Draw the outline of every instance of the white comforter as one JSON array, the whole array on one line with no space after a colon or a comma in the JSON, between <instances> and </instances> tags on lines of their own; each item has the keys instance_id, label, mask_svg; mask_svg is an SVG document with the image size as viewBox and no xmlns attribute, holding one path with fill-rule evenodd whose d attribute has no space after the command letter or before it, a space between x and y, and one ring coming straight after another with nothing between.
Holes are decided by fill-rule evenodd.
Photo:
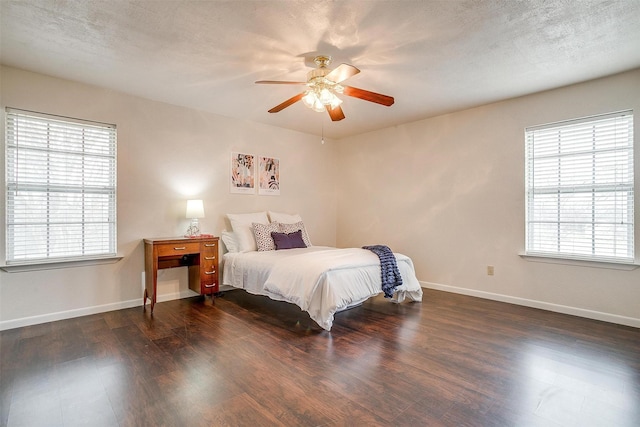
<instances>
[{"instance_id":1,"label":"white comforter","mask_svg":"<svg viewBox=\"0 0 640 427\"><path fill-rule=\"evenodd\" d=\"M307 248L276 251L235 253L227 253L224 257L223 284L244 289L248 292L261 295L266 295L274 299L293 303L309 313L310 317L326 330L331 330L335 312L348 308L382 292L379 258L371 251L358 248L341 249L317 246ZM407 256L395 253L396 259L403 281L403 285L397 288L392 301L401 302L407 298L414 301L422 301L422 290L416 277L412 261Z\"/></svg>"}]
</instances>

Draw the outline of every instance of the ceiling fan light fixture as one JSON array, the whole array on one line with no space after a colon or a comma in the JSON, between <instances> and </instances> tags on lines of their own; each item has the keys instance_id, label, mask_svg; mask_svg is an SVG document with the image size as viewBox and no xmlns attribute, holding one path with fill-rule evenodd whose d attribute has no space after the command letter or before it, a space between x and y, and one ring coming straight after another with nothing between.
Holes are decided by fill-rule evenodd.
<instances>
[{"instance_id":1,"label":"ceiling fan light fixture","mask_svg":"<svg viewBox=\"0 0 640 427\"><path fill-rule=\"evenodd\" d=\"M313 106L317 98L312 90L307 90L302 98L304 105L310 108L313 108Z\"/></svg>"},{"instance_id":2,"label":"ceiling fan light fixture","mask_svg":"<svg viewBox=\"0 0 640 427\"><path fill-rule=\"evenodd\" d=\"M316 100L312 108L313 108L314 111L319 112L323 112L326 110L325 105L319 98L316 98Z\"/></svg>"},{"instance_id":3,"label":"ceiling fan light fixture","mask_svg":"<svg viewBox=\"0 0 640 427\"><path fill-rule=\"evenodd\" d=\"M333 92L333 88L321 85L317 85L312 87L306 91L302 97L302 100L305 106L317 112L325 112L328 105L332 109L342 104L342 100Z\"/></svg>"},{"instance_id":4,"label":"ceiling fan light fixture","mask_svg":"<svg viewBox=\"0 0 640 427\"><path fill-rule=\"evenodd\" d=\"M321 102L325 105L330 105L335 97L335 95L334 94L330 92L330 90L326 88L322 88L320 91L320 95L319 98Z\"/></svg>"},{"instance_id":5,"label":"ceiling fan light fixture","mask_svg":"<svg viewBox=\"0 0 640 427\"><path fill-rule=\"evenodd\" d=\"M341 99L334 95L334 96L331 102L330 103L331 109L333 109L341 105L343 102Z\"/></svg>"}]
</instances>

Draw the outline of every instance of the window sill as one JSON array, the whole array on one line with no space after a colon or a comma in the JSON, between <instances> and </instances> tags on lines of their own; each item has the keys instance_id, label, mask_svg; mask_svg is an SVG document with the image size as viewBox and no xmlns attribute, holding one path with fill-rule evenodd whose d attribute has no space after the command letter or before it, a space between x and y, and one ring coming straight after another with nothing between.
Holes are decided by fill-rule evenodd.
<instances>
[{"instance_id":1,"label":"window sill","mask_svg":"<svg viewBox=\"0 0 640 427\"><path fill-rule=\"evenodd\" d=\"M0 269L6 272L12 273L45 270L66 268L81 267L92 265L110 264L120 261L124 256L111 256L109 257L102 257L81 259L69 260L47 261L40 261L29 263L20 263L5 265L0 265Z\"/></svg>"},{"instance_id":2,"label":"window sill","mask_svg":"<svg viewBox=\"0 0 640 427\"><path fill-rule=\"evenodd\" d=\"M640 265L633 263L625 263L589 260L565 258L559 258L543 255L519 254L520 257L528 261L545 263L578 266L584 267L599 268L619 270L630 271L634 270L640 267Z\"/></svg>"}]
</instances>

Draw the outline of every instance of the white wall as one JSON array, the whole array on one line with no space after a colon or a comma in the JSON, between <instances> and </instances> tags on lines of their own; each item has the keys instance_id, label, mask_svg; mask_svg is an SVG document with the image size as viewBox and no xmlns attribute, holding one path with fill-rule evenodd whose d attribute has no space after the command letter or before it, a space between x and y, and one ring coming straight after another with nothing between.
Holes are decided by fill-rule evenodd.
<instances>
[{"instance_id":1,"label":"white wall","mask_svg":"<svg viewBox=\"0 0 640 427\"><path fill-rule=\"evenodd\" d=\"M517 256L524 250L524 128L532 125L631 108L636 112L636 187L640 189L640 70L590 82L429 119L321 145L318 137L155 102L102 89L2 66L0 74L0 108L6 106L112 123L118 125L118 252L125 258L114 264L22 273L0 272L0 329L141 304L141 274L143 270L142 238L183 234L189 222L183 218L186 198L204 198L206 217L201 222L203 232L219 233L225 226L224 213L270 210L302 214L314 244L348 246L383 243L412 257L423 285L640 326L640 269L630 271L530 262ZM237 150L280 157L282 168L282 195L278 197L231 195L228 188L229 153ZM186 290L186 268L160 271L159 300L173 298ZM640 196L636 201L636 260L640 255ZM4 223L4 197L0 197L0 221ZM486 265L495 265L495 276L486 276ZM4 167L4 133L2 139L0 169ZM4 259L4 233L0 243L0 259ZM0 176L4 188L4 168Z\"/></svg>"},{"instance_id":2,"label":"white wall","mask_svg":"<svg viewBox=\"0 0 640 427\"><path fill-rule=\"evenodd\" d=\"M322 145L318 137L254 123L232 119L135 97L95 87L5 67L1 67L0 108L10 107L117 124L118 135L118 252L125 257L115 264L18 273L0 272L0 329L142 304L141 274L144 269L143 238L182 235L186 230L189 221L184 219L186 199L203 198L206 217L201 220L201 231L218 234L225 227L224 213L269 210L301 214L315 244L335 245L336 202L335 198L334 141ZM230 194L228 180L230 153L235 150L280 158L281 165L281 196L267 196ZM159 271L159 299L177 297L176 293L187 291L186 268ZM5 224L5 200L1 196L0 223ZM5 143L3 128L0 166L4 169ZM2 231L0 259L4 260L5 240ZM2 189L6 174L1 169Z\"/></svg>"},{"instance_id":3,"label":"white wall","mask_svg":"<svg viewBox=\"0 0 640 427\"><path fill-rule=\"evenodd\" d=\"M337 234L339 247L383 243L412 257L420 280L427 286L586 316L640 327L640 269L626 271L570 265L561 265L527 261L518 256L524 251L524 129L529 126L632 108L635 113L635 184L640 186L640 69L611 77L480 107L340 140L337 147L339 181ZM640 264L640 196L635 200L636 246L636 262ZM495 265L495 276L487 276L487 265Z\"/></svg>"}]
</instances>

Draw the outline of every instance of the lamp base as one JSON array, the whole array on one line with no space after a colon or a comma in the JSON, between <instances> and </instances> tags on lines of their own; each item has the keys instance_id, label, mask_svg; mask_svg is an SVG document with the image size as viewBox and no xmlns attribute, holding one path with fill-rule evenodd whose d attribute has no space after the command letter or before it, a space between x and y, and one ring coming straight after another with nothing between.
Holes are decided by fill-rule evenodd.
<instances>
[{"instance_id":1,"label":"lamp base","mask_svg":"<svg viewBox=\"0 0 640 427\"><path fill-rule=\"evenodd\" d=\"M191 223L186 232L185 237L196 237L200 235L200 231L198 221L199 220L195 218L191 220Z\"/></svg>"}]
</instances>

